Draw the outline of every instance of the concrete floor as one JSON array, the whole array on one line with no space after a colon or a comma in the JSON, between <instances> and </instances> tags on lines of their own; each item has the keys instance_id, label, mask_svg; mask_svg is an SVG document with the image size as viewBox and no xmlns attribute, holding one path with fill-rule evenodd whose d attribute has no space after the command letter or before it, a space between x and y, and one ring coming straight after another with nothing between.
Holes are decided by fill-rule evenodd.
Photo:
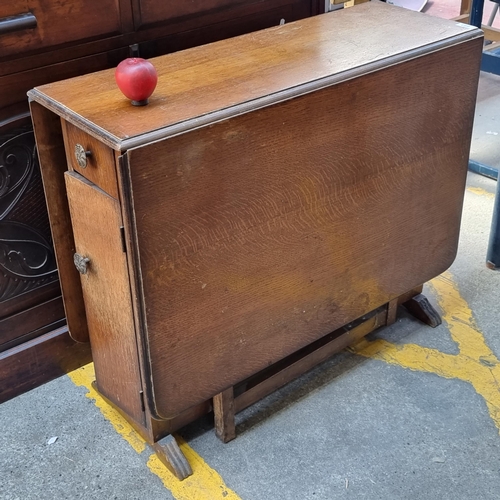
<instances>
[{"instance_id":1,"label":"concrete floor","mask_svg":"<svg viewBox=\"0 0 500 500\"><path fill-rule=\"evenodd\" d=\"M132 429L91 390L92 366L88 366L0 406L0 500L126 499L229 500L309 499L319 500L344 499L500 499L500 393L497 382L500 378L500 338L498 334L500 273L487 270L484 264L496 182L469 173L459 252L451 270L425 287L427 295L443 314L444 324L433 330L403 313L395 325L372 334L365 343L344 352L239 415L237 440L225 445L218 441L208 420L191 425L179 434L188 443L181 445L196 473L182 483L171 477ZM485 132L500 130L481 122L482 117L500 118L500 78L482 75L472 153L479 158L489 146L477 145L483 140L495 141L490 151L498 153L499 137Z\"/></svg>"}]
</instances>

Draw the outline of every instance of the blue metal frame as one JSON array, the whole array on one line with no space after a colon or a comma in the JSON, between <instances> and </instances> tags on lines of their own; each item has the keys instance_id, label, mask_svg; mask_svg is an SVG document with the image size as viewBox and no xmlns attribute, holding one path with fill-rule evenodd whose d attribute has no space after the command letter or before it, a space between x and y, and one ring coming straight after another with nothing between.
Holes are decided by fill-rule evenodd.
<instances>
[{"instance_id":1,"label":"blue metal frame","mask_svg":"<svg viewBox=\"0 0 500 500\"><path fill-rule=\"evenodd\" d=\"M484 0L473 0L472 3L469 21L468 23L481 29L483 15L484 5Z\"/></svg>"},{"instance_id":2,"label":"blue metal frame","mask_svg":"<svg viewBox=\"0 0 500 500\"><path fill-rule=\"evenodd\" d=\"M469 164L468 168L470 172L471 171L489 178L496 180L498 179L498 169L480 163L473 160L469 160Z\"/></svg>"},{"instance_id":3,"label":"blue metal frame","mask_svg":"<svg viewBox=\"0 0 500 500\"><path fill-rule=\"evenodd\" d=\"M481 70L492 74L500 75L500 55L498 49L494 51L484 51L481 65ZM470 13L469 24L481 28L484 8L484 0L472 0L471 12Z\"/></svg>"},{"instance_id":4,"label":"blue metal frame","mask_svg":"<svg viewBox=\"0 0 500 500\"><path fill-rule=\"evenodd\" d=\"M481 65L481 70L486 72L495 74L500 76L500 49L496 49L489 51L484 51L483 53Z\"/></svg>"}]
</instances>

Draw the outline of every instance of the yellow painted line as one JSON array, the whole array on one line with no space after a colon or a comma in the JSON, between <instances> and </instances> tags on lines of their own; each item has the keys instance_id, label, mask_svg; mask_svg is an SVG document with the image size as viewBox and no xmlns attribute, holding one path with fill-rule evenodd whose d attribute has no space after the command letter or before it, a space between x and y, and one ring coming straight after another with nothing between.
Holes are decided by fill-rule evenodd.
<instances>
[{"instance_id":1,"label":"yellow painted line","mask_svg":"<svg viewBox=\"0 0 500 500\"><path fill-rule=\"evenodd\" d=\"M413 344L398 345L383 340L363 341L355 345L350 350L362 356L380 360L390 364L416 371L432 373L445 378L462 380L471 384L484 399L490 415L500 431L500 361L488 346L481 331L475 323L471 309L461 295L450 273L446 273L432 281L431 285L443 314L443 320L448 326L452 339L456 342L460 352L456 355L444 353L437 350ZM240 497L226 486L221 476L206 463L188 444L177 438L181 448L193 469L193 475L181 482L176 479L161 463L154 453L150 455L147 464L151 472L158 476L166 487L177 500L238 500ZM142 453L146 448L144 440L139 436L122 416L107 404L91 386L94 376L93 365L91 364L73 372L69 376L75 385L83 386L88 390L87 397L92 398L104 416L137 453Z\"/></svg>"},{"instance_id":2,"label":"yellow painted line","mask_svg":"<svg viewBox=\"0 0 500 500\"><path fill-rule=\"evenodd\" d=\"M459 354L455 355L443 353L436 349L432 349L413 344L396 345L381 339L369 342L365 340L357 344L349 350L362 356L380 360L390 364L416 371L431 373L445 378L462 380L471 384L479 395L483 396L490 415L500 432L500 361L487 344L482 333L476 324L470 307L460 293L450 273L445 273L431 282L431 287L436 295L438 302L443 314L443 320L448 326L452 339L456 342L459 349Z\"/></svg>"},{"instance_id":3,"label":"yellow painted line","mask_svg":"<svg viewBox=\"0 0 500 500\"><path fill-rule=\"evenodd\" d=\"M222 478L214 469L210 468L198 454L183 441L177 438L181 449L189 462L193 470L193 475L182 481L180 481L167 471L156 455L151 455L148 461L148 466L152 472L159 476L166 488L170 490L173 496L178 500L239 500L240 498L235 492L226 487Z\"/></svg>"},{"instance_id":4,"label":"yellow painted line","mask_svg":"<svg viewBox=\"0 0 500 500\"><path fill-rule=\"evenodd\" d=\"M213 469L183 440L176 435L176 439L193 470L193 475L180 482L160 461L154 453L149 457L147 464L150 471L160 478L163 484L171 493L176 500L240 500L239 496L226 486L221 476ZM76 386L83 386L88 390L86 397L93 400L103 415L112 425L118 434L139 454L148 449L144 440L132 427L127 420L109 405L103 399L92 386L95 376L93 364L91 363L70 373L69 377Z\"/></svg>"},{"instance_id":5,"label":"yellow painted line","mask_svg":"<svg viewBox=\"0 0 500 500\"><path fill-rule=\"evenodd\" d=\"M144 440L130 425L123 416L103 400L91 384L95 379L95 375L93 363L87 365L68 374L69 377L76 386L84 386L87 390L86 398L92 399L103 415L112 425L118 434L122 436L137 453L141 453L146 449L146 444Z\"/></svg>"},{"instance_id":6,"label":"yellow painted line","mask_svg":"<svg viewBox=\"0 0 500 500\"><path fill-rule=\"evenodd\" d=\"M485 189L478 187L469 187L468 186L467 191L477 195L489 197L487 198L494 198L495 196L495 194L485 190Z\"/></svg>"},{"instance_id":7,"label":"yellow painted line","mask_svg":"<svg viewBox=\"0 0 500 500\"><path fill-rule=\"evenodd\" d=\"M483 335L478 328L473 317L472 311L467 303L458 290L458 286L454 281L451 273L447 272L432 281L430 284L437 296L438 303L442 311L442 318L447 324L452 338L457 344L459 348L461 356L467 356L477 361L481 358L493 357L496 362L499 362L486 343Z\"/></svg>"}]
</instances>

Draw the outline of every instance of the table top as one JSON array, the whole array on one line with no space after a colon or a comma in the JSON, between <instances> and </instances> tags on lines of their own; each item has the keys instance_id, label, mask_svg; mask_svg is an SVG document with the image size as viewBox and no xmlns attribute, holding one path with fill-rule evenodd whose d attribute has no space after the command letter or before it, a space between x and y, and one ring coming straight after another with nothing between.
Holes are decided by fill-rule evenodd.
<instances>
[{"instance_id":1,"label":"table top","mask_svg":"<svg viewBox=\"0 0 500 500\"><path fill-rule=\"evenodd\" d=\"M468 39L482 36L482 32L476 28L452 21L436 18L379 2L369 2L355 7L310 18L152 59L159 76L158 85L147 106L135 107L121 94L114 81L114 69L107 70L38 87L28 93L31 100L36 100L116 150L124 150L284 100L397 63L403 59L410 59Z\"/></svg>"}]
</instances>

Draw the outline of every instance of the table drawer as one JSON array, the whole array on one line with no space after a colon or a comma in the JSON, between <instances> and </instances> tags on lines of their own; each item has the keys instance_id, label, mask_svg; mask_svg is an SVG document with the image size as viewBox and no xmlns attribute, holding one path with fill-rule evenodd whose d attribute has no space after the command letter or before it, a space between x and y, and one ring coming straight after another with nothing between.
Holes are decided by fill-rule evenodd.
<instances>
[{"instance_id":1,"label":"table drawer","mask_svg":"<svg viewBox=\"0 0 500 500\"><path fill-rule=\"evenodd\" d=\"M114 151L93 137L80 130L64 120L62 120L62 127L68 166L69 169L77 172L114 198L118 199L118 189L116 175Z\"/></svg>"},{"instance_id":2,"label":"table drawer","mask_svg":"<svg viewBox=\"0 0 500 500\"><path fill-rule=\"evenodd\" d=\"M0 57L12 55L18 56L23 53L70 42L119 33L121 29L120 11L115 0L67 0L63 2L57 2L53 0L3 0L0 4Z\"/></svg>"}]
</instances>

